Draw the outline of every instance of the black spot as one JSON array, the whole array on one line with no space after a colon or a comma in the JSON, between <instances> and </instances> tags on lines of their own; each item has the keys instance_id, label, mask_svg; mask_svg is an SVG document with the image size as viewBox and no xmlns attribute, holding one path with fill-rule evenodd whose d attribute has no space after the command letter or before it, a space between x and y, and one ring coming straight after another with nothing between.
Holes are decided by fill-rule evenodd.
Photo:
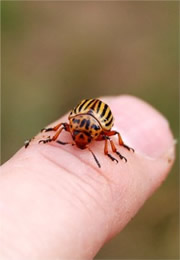
<instances>
[{"instance_id":1,"label":"black spot","mask_svg":"<svg viewBox=\"0 0 180 260\"><path fill-rule=\"evenodd\" d=\"M90 133L88 132L84 132L85 135L89 137L91 137Z\"/></svg>"},{"instance_id":2,"label":"black spot","mask_svg":"<svg viewBox=\"0 0 180 260\"><path fill-rule=\"evenodd\" d=\"M85 125L86 121L86 119L83 119L80 124L80 127L83 127Z\"/></svg>"},{"instance_id":3,"label":"black spot","mask_svg":"<svg viewBox=\"0 0 180 260\"><path fill-rule=\"evenodd\" d=\"M74 118L73 123L75 123L79 124L80 120L81 119L75 119Z\"/></svg>"},{"instance_id":4,"label":"black spot","mask_svg":"<svg viewBox=\"0 0 180 260\"><path fill-rule=\"evenodd\" d=\"M90 127L95 130L96 130L96 131L100 129L100 127L94 124Z\"/></svg>"},{"instance_id":5,"label":"black spot","mask_svg":"<svg viewBox=\"0 0 180 260\"><path fill-rule=\"evenodd\" d=\"M94 135L97 136L99 134L97 133Z\"/></svg>"},{"instance_id":6,"label":"black spot","mask_svg":"<svg viewBox=\"0 0 180 260\"><path fill-rule=\"evenodd\" d=\"M86 130L88 130L90 125L90 120L87 120L86 123L86 127L85 125Z\"/></svg>"},{"instance_id":7,"label":"black spot","mask_svg":"<svg viewBox=\"0 0 180 260\"><path fill-rule=\"evenodd\" d=\"M81 133L79 137L82 139L84 139L84 135L82 134Z\"/></svg>"},{"instance_id":8,"label":"black spot","mask_svg":"<svg viewBox=\"0 0 180 260\"><path fill-rule=\"evenodd\" d=\"M88 142L90 143L91 142L91 138L88 138Z\"/></svg>"}]
</instances>

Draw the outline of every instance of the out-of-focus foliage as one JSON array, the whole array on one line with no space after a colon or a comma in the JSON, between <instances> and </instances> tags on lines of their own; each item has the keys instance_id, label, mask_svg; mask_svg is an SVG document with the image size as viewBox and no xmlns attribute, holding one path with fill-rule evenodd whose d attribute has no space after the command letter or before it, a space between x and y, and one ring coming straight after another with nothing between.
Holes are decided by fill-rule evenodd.
<instances>
[{"instance_id":1,"label":"out-of-focus foliage","mask_svg":"<svg viewBox=\"0 0 180 260\"><path fill-rule=\"evenodd\" d=\"M32 136L48 123L58 118L83 98L110 95L131 94L139 97L149 102L159 110L168 118L175 137L178 138L178 8L178 2L163 1L143 2L130 1L124 2L90 2L26 1L2 1L2 133L2 162L6 161L17 150L22 146L25 139ZM97 256L97 258L144 259L178 259L178 161L172 171L172 172L163 186L146 204L136 217L121 234L106 245Z\"/></svg>"}]
</instances>

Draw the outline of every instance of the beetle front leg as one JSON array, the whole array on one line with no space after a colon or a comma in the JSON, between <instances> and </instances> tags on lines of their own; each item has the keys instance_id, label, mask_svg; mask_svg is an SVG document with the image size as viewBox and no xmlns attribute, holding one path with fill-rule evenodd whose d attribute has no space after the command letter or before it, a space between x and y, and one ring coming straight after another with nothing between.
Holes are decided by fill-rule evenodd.
<instances>
[{"instance_id":1,"label":"beetle front leg","mask_svg":"<svg viewBox=\"0 0 180 260\"><path fill-rule=\"evenodd\" d=\"M53 128L49 128L45 129L46 133L48 131L56 131L60 126L64 126L61 128L60 128L52 138L48 137L48 138L44 140L40 140L39 143L46 143L54 141L56 141L58 137L62 131L63 130L69 131L69 125L66 123L61 123L59 124ZM63 143L64 142L60 143L63 144Z\"/></svg>"},{"instance_id":2,"label":"beetle front leg","mask_svg":"<svg viewBox=\"0 0 180 260\"><path fill-rule=\"evenodd\" d=\"M62 125L67 132L66 128L67 129L69 129L69 125L66 123L59 123L59 124L53 127L47 128L45 128L41 129L41 132L45 131L43 132L53 131L57 131Z\"/></svg>"}]
</instances>

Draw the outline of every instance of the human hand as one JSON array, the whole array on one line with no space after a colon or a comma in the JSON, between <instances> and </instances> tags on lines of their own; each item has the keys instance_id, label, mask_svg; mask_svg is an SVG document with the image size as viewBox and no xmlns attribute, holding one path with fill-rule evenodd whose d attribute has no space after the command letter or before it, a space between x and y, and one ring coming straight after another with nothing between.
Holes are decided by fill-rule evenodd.
<instances>
[{"instance_id":1,"label":"human hand","mask_svg":"<svg viewBox=\"0 0 180 260\"><path fill-rule=\"evenodd\" d=\"M115 127L121 134L126 143L135 149L135 153L130 152L123 148L116 146L127 159L127 163L120 161L116 164L103 154L104 142L93 142L91 146L101 164L100 170L96 165L89 151L70 146L63 146L56 143L44 144L38 144L37 140L42 139L42 133L33 141L27 149L23 148L1 167L0 184L0 216L1 220L0 253L0 259L44 259L92 259L103 245L106 242L122 230L148 198L160 185L166 177L173 164L175 155L174 140L166 120L161 114L144 102L130 96L121 96L121 97L101 99L111 107L115 120ZM66 141L71 141L70 133L62 132L60 139ZM67 115L62 119L57 122L67 122Z\"/></svg>"}]
</instances>

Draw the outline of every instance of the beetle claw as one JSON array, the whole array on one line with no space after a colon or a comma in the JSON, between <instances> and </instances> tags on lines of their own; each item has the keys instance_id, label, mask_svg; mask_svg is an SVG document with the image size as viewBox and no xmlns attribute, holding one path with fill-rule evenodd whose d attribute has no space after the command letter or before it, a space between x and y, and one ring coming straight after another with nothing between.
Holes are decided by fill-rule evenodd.
<instances>
[{"instance_id":1,"label":"beetle claw","mask_svg":"<svg viewBox=\"0 0 180 260\"><path fill-rule=\"evenodd\" d=\"M107 154L107 155L111 160L116 162L117 164L118 162L118 160L111 155L112 154Z\"/></svg>"},{"instance_id":2,"label":"beetle claw","mask_svg":"<svg viewBox=\"0 0 180 260\"><path fill-rule=\"evenodd\" d=\"M47 139L45 140L41 140L37 143L42 143L40 142L44 143L44 144L52 141L52 139Z\"/></svg>"},{"instance_id":3,"label":"beetle claw","mask_svg":"<svg viewBox=\"0 0 180 260\"><path fill-rule=\"evenodd\" d=\"M126 163L127 161L127 159L123 156L117 151L116 150L116 154L120 157L120 159L125 161Z\"/></svg>"},{"instance_id":4,"label":"beetle claw","mask_svg":"<svg viewBox=\"0 0 180 260\"><path fill-rule=\"evenodd\" d=\"M130 151L134 152L136 151L132 148L124 144L123 143L123 147Z\"/></svg>"},{"instance_id":5,"label":"beetle claw","mask_svg":"<svg viewBox=\"0 0 180 260\"><path fill-rule=\"evenodd\" d=\"M24 147L27 148L29 146L31 139L30 140L26 140L24 143Z\"/></svg>"}]
</instances>

